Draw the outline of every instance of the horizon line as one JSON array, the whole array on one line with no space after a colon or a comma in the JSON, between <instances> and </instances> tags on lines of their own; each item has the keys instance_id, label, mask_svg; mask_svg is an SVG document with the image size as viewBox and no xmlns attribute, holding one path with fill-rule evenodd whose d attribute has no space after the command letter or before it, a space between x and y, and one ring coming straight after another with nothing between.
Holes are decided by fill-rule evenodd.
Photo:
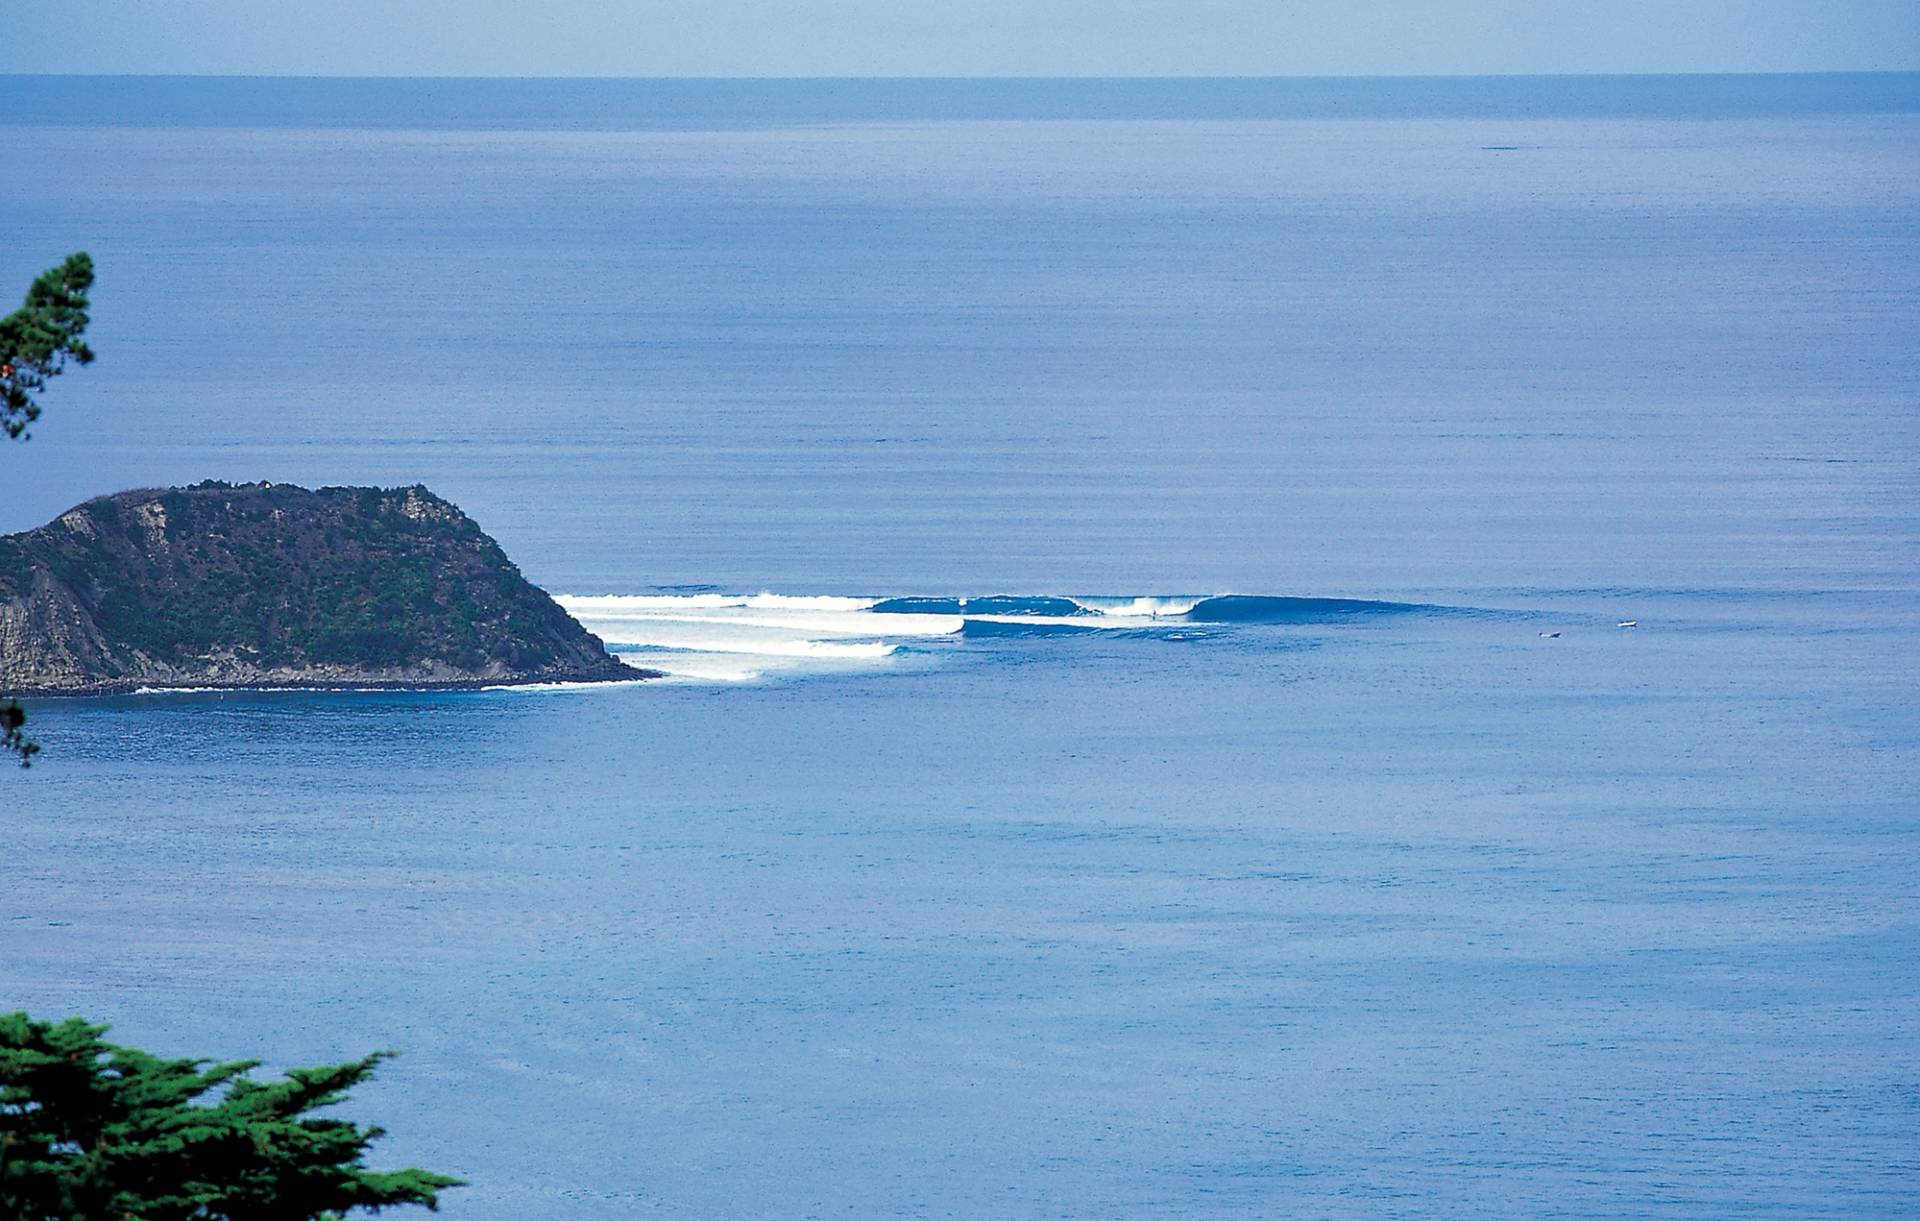
<instances>
[{"instance_id":1,"label":"horizon line","mask_svg":"<svg viewBox=\"0 0 1920 1221\"><path fill-rule=\"evenodd\" d=\"M1782 71L1711 71L1683 72L1609 71L1548 72L1195 74L1191 75L1022 74L918 75L859 74L855 75L717 75L483 74L439 73L405 74L124 72L118 73L26 72L0 71L0 79L132 80L447 81L555 82L560 81L602 82L773 83L869 82L906 83L1042 82L1047 83L1100 82L1148 83L1152 82L1387 81L1647 79L1787 79L1817 77L1889 77L1920 76L1919 66L1894 69L1825 69Z\"/></svg>"}]
</instances>

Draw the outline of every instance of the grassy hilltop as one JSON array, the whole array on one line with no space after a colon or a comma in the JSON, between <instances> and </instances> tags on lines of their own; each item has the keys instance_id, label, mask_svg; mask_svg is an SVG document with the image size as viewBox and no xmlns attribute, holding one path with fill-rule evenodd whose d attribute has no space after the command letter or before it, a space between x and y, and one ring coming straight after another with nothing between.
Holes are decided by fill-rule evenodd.
<instances>
[{"instance_id":1,"label":"grassy hilltop","mask_svg":"<svg viewBox=\"0 0 1920 1221\"><path fill-rule=\"evenodd\" d=\"M607 654L603 644L524 578L496 543L459 509L420 486L386 489L208 482L188 488L128 492L92 500L31 531L0 538L0 688L22 693L108 692L146 686L338 686L453 687L497 683L619 679L645 676Z\"/></svg>"}]
</instances>

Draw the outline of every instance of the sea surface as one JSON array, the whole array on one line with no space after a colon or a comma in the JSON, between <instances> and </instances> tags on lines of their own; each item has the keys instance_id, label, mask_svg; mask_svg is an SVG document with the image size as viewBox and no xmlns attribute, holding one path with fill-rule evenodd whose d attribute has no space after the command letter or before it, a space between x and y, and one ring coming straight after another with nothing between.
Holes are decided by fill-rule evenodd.
<instances>
[{"instance_id":1,"label":"sea surface","mask_svg":"<svg viewBox=\"0 0 1920 1221\"><path fill-rule=\"evenodd\" d=\"M28 528L97 493L206 479L427 485L469 510L534 579L658 683L454 694L222 693L33 702L41 761L0 781L0 1010L89 1015L137 1047L289 1066L401 1050L345 1110L389 1129L371 1160L462 1174L448 1218L1900 1214L1920 1193L1920 75L1830 77L1158 82L543 82L0 78L0 287L86 248L98 262L93 365L54 382L32 441L0 448L0 531Z\"/></svg>"}]
</instances>

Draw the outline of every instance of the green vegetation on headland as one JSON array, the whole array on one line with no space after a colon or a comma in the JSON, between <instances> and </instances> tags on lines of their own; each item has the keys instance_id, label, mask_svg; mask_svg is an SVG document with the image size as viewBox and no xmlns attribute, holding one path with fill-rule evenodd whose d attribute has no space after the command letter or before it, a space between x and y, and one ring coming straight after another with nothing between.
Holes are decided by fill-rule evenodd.
<instances>
[{"instance_id":1,"label":"green vegetation on headland","mask_svg":"<svg viewBox=\"0 0 1920 1221\"><path fill-rule=\"evenodd\" d=\"M604 644L524 578L493 540L459 509L420 486L389 489L208 482L193 487L129 492L88 501L38 529L0 538L0 686L21 693L109 693L151 686L394 687L441 688L552 681L603 681L647 676L607 654Z\"/></svg>"},{"instance_id":2,"label":"green vegetation on headland","mask_svg":"<svg viewBox=\"0 0 1920 1221\"><path fill-rule=\"evenodd\" d=\"M0 539L0 688L112 691L157 675L219 682L237 677L400 674L453 686L448 674L504 682L550 677L589 679L638 677L521 575L474 522L424 489L303 489L206 483L192 489L123 494L83 504L48 527ZM307 1114L340 1101L391 1052L335 1066L291 1070L282 1082L249 1080L256 1063L165 1059L102 1041L106 1028L83 1021L35 1022L25 1012L0 1016L0 1221L239 1221L250 1218L337 1221L347 1212L419 1205L436 1210L440 1192L464 1181L424 1170L371 1171L362 1160L382 1129ZM81 341L93 272L89 256L77 254L35 280L23 309L0 319L0 432L18 441L41 412L34 395L69 362L89 364L93 352ZM28 766L40 747L26 735L26 711L11 696L0 702L0 748Z\"/></svg>"},{"instance_id":3,"label":"green vegetation on headland","mask_svg":"<svg viewBox=\"0 0 1920 1221\"><path fill-rule=\"evenodd\" d=\"M244 1218L332 1221L350 1210L420 1205L437 1210L438 1193L463 1181L417 1168L383 1172L366 1169L362 1159L382 1129L308 1114L341 1101L389 1052L345 1064L292 1070L281 1080L262 1083L248 1078L258 1062L168 1059L102 1041L106 1028L75 1018L52 1024L15 1013L0 1016L0 1216L10 1221L237 1221Z\"/></svg>"}]
</instances>

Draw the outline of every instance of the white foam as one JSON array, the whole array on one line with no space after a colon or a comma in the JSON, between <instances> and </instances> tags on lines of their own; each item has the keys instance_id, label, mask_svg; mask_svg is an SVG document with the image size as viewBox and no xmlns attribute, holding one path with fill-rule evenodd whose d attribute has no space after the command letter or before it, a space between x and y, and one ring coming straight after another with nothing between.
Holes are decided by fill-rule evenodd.
<instances>
[{"instance_id":1,"label":"white foam","mask_svg":"<svg viewBox=\"0 0 1920 1221\"><path fill-rule=\"evenodd\" d=\"M1130 599L1114 598L1074 598L1076 603L1103 616L1152 619L1184 616L1192 611L1203 599L1195 597L1182 598L1162 597L1135 597Z\"/></svg>"},{"instance_id":2,"label":"white foam","mask_svg":"<svg viewBox=\"0 0 1920 1221\"><path fill-rule=\"evenodd\" d=\"M554 595L555 600L571 612L604 613L678 611L700 608L746 608L781 611L856 611L868 609L877 603L875 599L832 596L792 596L767 593L748 595L702 593L671 595Z\"/></svg>"},{"instance_id":3,"label":"white foam","mask_svg":"<svg viewBox=\"0 0 1920 1221\"><path fill-rule=\"evenodd\" d=\"M762 680L767 670L749 658L720 656L705 654L689 654L681 656L647 657L648 665L663 672L668 677L656 681L668 684L706 683L748 683Z\"/></svg>"},{"instance_id":4,"label":"white foam","mask_svg":"<svg viewBox=\"0 0 1920 1221\"><path fill-rule=\"evenodd\" d=\"M956 642L967 620L1016 625L1115 630L1164 627L1193 609L1198 598L1148 597L1072 598L1091 614L1060 616L1010 614L876 613L877 598L704 592L675 594L554 595L557 602L587 628L622 653L628 664L664 671L672 681L743 683L787 674L857 670L890 665L906 640Z\"/></svg>"},{"instance_id":5,"label":"white foam","mask_svg":"<svg viewBox=\"0 0 1920 1221\"><path fill-rule=\"evenodd\" d=\"M877 603L877 599L830 596L792 596L764 593L745 598L745 605L751 608L802 611L856 611L869 609Z\"/></svg>"},{"instance_id":6,"label":"white foam","mask_svg":"<svg viewBox=\"0 0 1920 1221\"><path fill-rule=\"evenodd\" d=\"M908 636L933 636L953 634L962 628L961 616L903 615L877 615L861 612L808 612L773 614L744 609L737 611L697 608L682 612L595 613L566 606L575 618L603 637L636 644L621 633L656 631L655 625L702 624L733 629L757 629L772 633L869 637L879 635ZM604 625L615 637L610 638L595 625Z\"/></svg>"},{"instance_id":7,"label":"white foam","mask_svg":"<svg viewBox=\"0 0 1920 1221\"><path fill-rule=\"evenodd\" d=\"M869 613L875 599L834 596L794 596L765 592L754 594L694 593L671 595L556 595L556 601L586 627L616 649L628 664L665 672L668 682L750 683L785 674L857 670L886 665L900 647L899 639L953 635L963 626L960 616L882 616Z\"/></svg>"},{"instance_id":8,"label":"white foam","mask_svg":"<svg viewBox=\"0 0 1920 1221\"><path fill-rule=\"evenodd\" d=\"M581 682L577 681L488 685L479 689L484 691L539 692L580 691L598 689L630 687L644 685L658 680L637 676L632 679L618 679ZM658 669L664 668L649 665L635 668ZM629 661L630 666L636 664Z\"/></svg>"},{"instance_id":9,"label":"white foam","mask_svg":"<svg viewBox=\"0 0 1920 1221\"><path fill-rule=\"evenodd\" d=\"M673 630L669 625L701 624L736 629L762 629L769 634L790 636L917 637L947 635L960 631L962 618L954 615L872 615L873 600L834 597L812 598L761 594L748 597L711 594L672 596L556 596L556 601L591 631L613 644L674 643L660 634Z\"/></svg>"},{"instance_id":10,"label":"white foam","mask_svg":"<svg viewBox=\"0 0 1920 1221\"><path fill-rule=\"evenodd\" d=\"M791 657L869 659L890 656L900 646L885 642L848 642L801 640L740 640L683 638L673 643L649 642L641 647L669 652L718 653L770 657ZM650 665L650 662L634 661L635 665ZM627 653L622 657L633 657L637 654ZM630 646L636 642L618 642Z\"/></svg>"}]
</instances>

